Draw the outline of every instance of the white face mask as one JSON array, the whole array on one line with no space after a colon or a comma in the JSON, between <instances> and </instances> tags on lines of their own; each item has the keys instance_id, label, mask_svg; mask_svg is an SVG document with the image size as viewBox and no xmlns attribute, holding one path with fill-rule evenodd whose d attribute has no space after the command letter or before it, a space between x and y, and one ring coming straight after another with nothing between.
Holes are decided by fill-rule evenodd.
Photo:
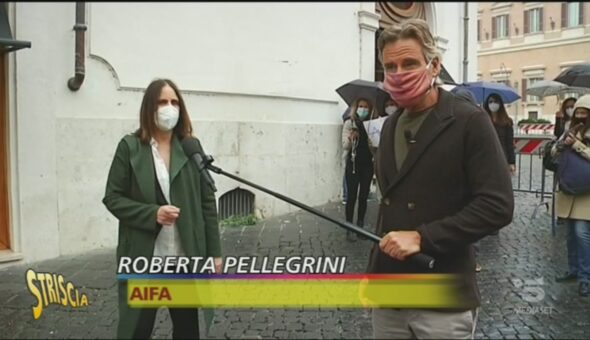
<instances>
[{"instance_id":1,"label":"white face mask","mask_svg":"<svg viewBox=\"0 0 590 340\"><path fill-rule=\"evenodd\" d=\"M568 117L572 117L574 111L573 107L569 107L571 108L566 108L566 110L565 110Z\"/></svg>"},{"instance_id":2,"label":"white face mask","mask_svg":"<svg viewBox=\"0 0 590 340\"><path fill-rule=\"evenodd\" d=\"M491 112L496 113L497 113L500 107L500 104L498 103L490 103L488 106Z\"/></svg>"},{"instance_id":3,"label":"white face mask","mask_svg":"<svg viewBox=\"0 0 590 340\"><path fill-rule=\"evenodd\" d=\"M158 109L157 113L156 122L156 126L161 130L165 132L171 131L177 124L179 117L179 109L172 105L167 105Z\"/></svg>"},{"instance_id":4,"label":"white face mask","mask_svg":"<svg viewBox=\"0 0 590 340\"><path fill-rule=\"evenodd\" d=\"M395 105L391 105L386 107L385 112L389 115L393 114L394 113L398 110L398 107L394 106Z\"/></svg>"}]
</instances>

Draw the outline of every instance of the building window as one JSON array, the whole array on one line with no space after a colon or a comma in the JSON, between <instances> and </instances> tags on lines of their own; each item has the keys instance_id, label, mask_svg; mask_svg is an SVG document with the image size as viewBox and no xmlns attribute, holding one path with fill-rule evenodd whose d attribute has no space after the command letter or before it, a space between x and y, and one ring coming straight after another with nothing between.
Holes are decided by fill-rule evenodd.
<instances>
[{"instance_id":1,"label":"building window","mask_svg":"<svg viewBox=\"0 0 590 340\"><path fill-rule=\"evenodd\" d=\"M510 84L510 80L508 79L499 79L495 80L495 82L504 84L505 85L509 87L511 86Z\"/></svg>"},{"instance_id":2,"label":"building window","mask_svg":"<svg viewBox=\"0 0 590 340\"><path fill-rule=\"evenodd\" d=\"M481 21L479 18L477 21L477 40L478 42L481 41Z\"/></svg>"},{"instance_id":3,"label":"building window","mask_svg":"<svg viewBox=\"0 0 590 340\"><path fill-rule=\"evenodd\" d=\"M509 16L507 15L498 15L500 16L493 17L492 20L492 38L495 39L499 39L508 37L509 33Z\"/></svg>"},{"instance_id":4,"label":"building window","mask_svg":"<svg viewBox=\"0 0 590 340\"><path fill-rule=\"evenodd\" d=\"M528 111L528 119L531 120L537 120L538 118L538 111Z\"/></svg>"},{"instance_id":5,"label":"building window","mask_svg":"<svg viewBox=\"0 0 590 340\"><path fill-rule=\"evenodd\" d=\"M536 82L544 80L544 78L540 77L536 77L534 78L528 78L527 81L527 88L529 88ZM538 96L535 96L527 95L527 102L537 102L542 101L542 98Z\"/></svg>"},{"instance_id":6,"label":"building window","mask_svg":"<svg viewBox=\"0 0 590 340\"><path fill-rule=\"evenodd\" d=\"M524 12L524 34L530 33L543 32L543 8L536 8Z\"/></svg>"},{"instance_id":7,"label":"building window","mask_svg":"<svg viewBox=\"0 0 590 340\"><path fill-rule=\"evenodd\" d=\"M573 27L583 25L584 21L583 13L584 11L583 7L584 7L582 2L568 2L566 3L562 3L562 27Z\"/></svg>"}]
</instances>

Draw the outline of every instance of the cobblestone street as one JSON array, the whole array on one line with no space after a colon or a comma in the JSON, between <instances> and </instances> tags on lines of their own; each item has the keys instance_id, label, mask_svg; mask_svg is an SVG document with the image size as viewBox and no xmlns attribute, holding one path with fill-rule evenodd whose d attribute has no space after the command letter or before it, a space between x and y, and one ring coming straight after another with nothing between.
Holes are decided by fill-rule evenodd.
<instances>
[{"instance_id":1,"label":"cobblestone street","mask_svg":"<svg viewBox=\"0 0 590 340\"><path fill-rule=\"evenodd\" d=\"M565 229L559 225L556 237L552 237L549 216L542 207L535 220L530 219L538 200L534 194L516 193L517 205L513 222L496 236L490 236L482 240L478 261L484 269L477 275L483 300L475 338L538 339L563 338L590 338L590 299L578 297L576 283L560 284L554 283L554 276L566 270ZM117 320L114 249L104 249L77 256L62 257L25 266L13 266L0 271L0 317L1 337L12 338L114 338ZM370 241L346 242L344 230L306 212L301 211L259 222L256 226L238 227L223 227L222 234L225 255L317 255L348 256L347 272L362 272L365 267L370 246ZM230 309L218 310L209 337L217 339L230 338L325 338L371 338L372 331L370 315L361 309L286 310ZM31 308L36 299L25 288L25 272L29 267L41 272L59 272L89 297L89 307L76 309L53 305L46 308L39 320L34 321ZM154 338L171 338L171 324L167 312L160 309L154 331ZM344 218L344 206L339 203L330 203L319 208L335 218ZM369 205L370 227L374 226L377 206L374 200Z\"/></svg>"}]
</instances>

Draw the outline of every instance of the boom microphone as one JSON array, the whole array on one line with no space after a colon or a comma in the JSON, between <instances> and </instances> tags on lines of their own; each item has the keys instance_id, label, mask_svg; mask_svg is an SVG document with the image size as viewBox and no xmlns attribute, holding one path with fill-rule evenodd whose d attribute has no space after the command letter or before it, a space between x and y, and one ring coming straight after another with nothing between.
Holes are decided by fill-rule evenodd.
<instances>
[{"instance_id":1,"label":"boom microphone","mask_svg":"<svg viewBox=\"0 0 590 340\"><path fill-rule=\"evenodd\" d=\"M370 232L351 223L338 220L327 215L320 211L288 197L246 180L227 172L220 168L213 165L213 158L209 155L205 155L198 139L194 138L186 138L182 143L183 148L187 156L192 159L196 163L199 170L203 175L209 184L213 186L213 181L207 169L242 183L269 194L284 201L340 226L359 235L363 236L376 243L381 241L382 238ZM417 253L407 259L423 268L434 269L435 265L435 259L428 255L421 253Z\"/></svg>"},{"instance_id":2,"label":"boom microphone","mask_svg":"<svg viewBox=\"0 0 590 340\"><path fill-rule=\"evenodd\" d=\"M203 150L201 145L198 139L194 138L185 138L181 143L184 151L187 156L195 162L200 173L205 179L208 184L215 193L217 190L214 181L208 171L206 167L207 165L203 158Z\"/></svg>"}]
</instances>

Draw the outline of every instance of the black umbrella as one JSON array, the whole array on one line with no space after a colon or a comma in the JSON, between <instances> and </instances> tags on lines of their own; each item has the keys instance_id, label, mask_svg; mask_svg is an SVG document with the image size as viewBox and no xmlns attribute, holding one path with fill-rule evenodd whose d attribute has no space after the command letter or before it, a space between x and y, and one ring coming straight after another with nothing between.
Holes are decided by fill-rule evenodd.
<instances>
[{"instance_id":1,"label":"black umbrella","mask_svg":"<svg viewBox=\"0 0 590 340\"><path fill-rule=\"evenodd\" d=\"M390 97L389 93L384 90L381 82L368 81L359 79L356 79L339 87L336 91L350 107L357 98L364 98L370 101L372 105L382 109L385 103Z\"/></svg>"},{"instance_id":2,"label":"black umbrella","mask_svg":"<svg viewBox=\"0 0 590 340\"><path fill-rule=\"evenodd\" d=\"M579 64L565 70L560 73L554 80L570 86L590 88L590 64L586 63L587 64Z\"/></svg>"}]
</instances>

